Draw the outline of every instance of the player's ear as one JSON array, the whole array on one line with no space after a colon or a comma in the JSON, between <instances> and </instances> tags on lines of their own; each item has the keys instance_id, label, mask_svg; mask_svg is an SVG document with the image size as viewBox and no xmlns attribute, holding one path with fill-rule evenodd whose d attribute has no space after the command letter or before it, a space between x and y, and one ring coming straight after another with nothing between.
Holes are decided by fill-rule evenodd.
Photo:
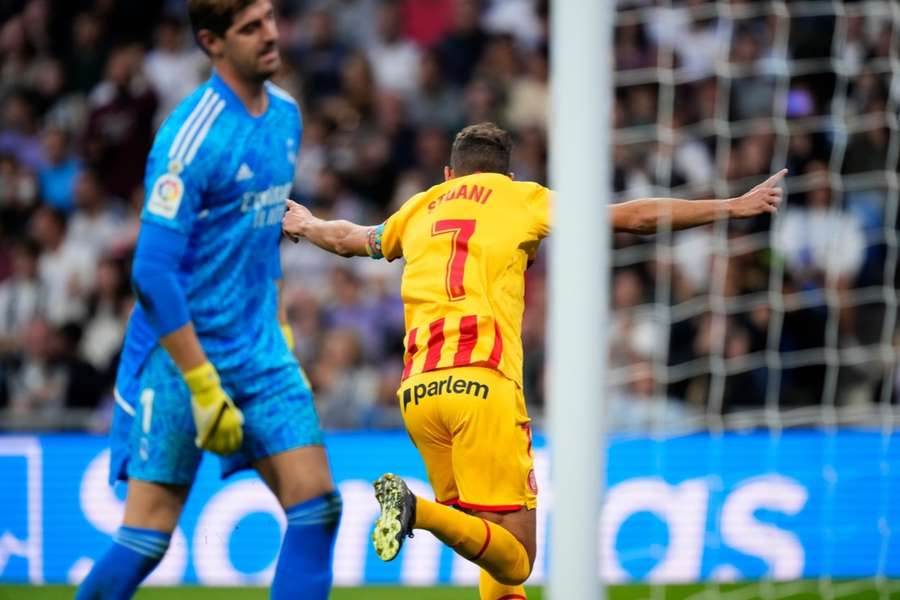
<instances>
[{"instance_id":1,"label":"player's ear","mask_svg":"<svg viewBox=\"0 0 900 600\"><path fill-rule=\"evenodd\" d=\"M211 58L215 58L221 55L223 40L209 29L200 29L196 35L198 42L201 47Z\"/></svg>"},{"instance_id":2,"label":"player's ear","mask_svg":"<svg viewBox=\"0 0 900 600\"><path fill-rule=\"evenodd\" d=\"M452 168L449 166L445 166L444 169L444 181L448 181L454 177Z\"/></svg>"}]
</instances>

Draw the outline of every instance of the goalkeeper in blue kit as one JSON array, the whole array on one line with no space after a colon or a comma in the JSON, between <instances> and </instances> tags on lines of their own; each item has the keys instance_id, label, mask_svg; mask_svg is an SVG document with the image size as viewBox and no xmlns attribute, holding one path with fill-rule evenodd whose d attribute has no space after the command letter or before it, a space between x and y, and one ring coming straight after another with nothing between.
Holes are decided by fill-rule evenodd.
<instances>
[{"instance_id":1,"label":"goalkeeper in blue kit","mask_svg":"<svg viewBox=\"0 0 900 600\"><path fill-rule=\"evenodd\" d=\"M270 0L187 0L193 32L215 67L211 79L184 100L161 126L146 163L146 197L133 268L133 284L139 299L128 326L116 383L116 406L111 437L110 480L128 480L124 521L107 553L99 559L78 591L77 600L128 598L164 556L205 449L220 455L223 477L248 466L256 470L285 509L287 525L272 587L272 598L326 599L331 587L333 550L342 503L333 483L310 390L292 353L292 338L279 309L281 221L302 133L298 107L289 95L266 80L280 67L274 11Z\"/></svg>"}]
</instances>

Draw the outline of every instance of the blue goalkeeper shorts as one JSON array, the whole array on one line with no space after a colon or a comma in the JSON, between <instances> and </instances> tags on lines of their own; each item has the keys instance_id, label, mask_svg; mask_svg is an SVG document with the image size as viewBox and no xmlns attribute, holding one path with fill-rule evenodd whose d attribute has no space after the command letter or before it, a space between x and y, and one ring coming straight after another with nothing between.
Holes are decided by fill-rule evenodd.
<instances>
[{"instance_id":1,"label":"blue goalkeeper shorts","mask_svg":"<svg viewBox=\"0 0 900 600\"><path fill-rule=\"evenodd\" d=\"M143 366L139 375L122 373L117 377L116 404L110 436L111 448L110 481L136 479L160 483L186 485L193 481L204 452L195 445L196 430L192 418L190 393L180 373L164 349L157 347ZM219 458L223 478L237 471L248 467L256 460L300 447L324 444L311 392L301 375L299 366L295 363L269 371L263 380L258 379L246 385L235 384L222 373L223 387L243 412L244 418L242 447L233 454Z\"/></svg>"}]
</instances>

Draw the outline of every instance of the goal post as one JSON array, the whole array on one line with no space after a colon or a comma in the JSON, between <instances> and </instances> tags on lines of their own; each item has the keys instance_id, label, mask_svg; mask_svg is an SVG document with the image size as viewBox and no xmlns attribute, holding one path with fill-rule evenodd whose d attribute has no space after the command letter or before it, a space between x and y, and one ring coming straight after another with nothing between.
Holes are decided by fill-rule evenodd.
<instances>
[{"instance_id":1,"label":"goal post","mask_svg":"<svg viewBox=\"0 0 900 600\"><path fill-rule=\"evenodd\" d=\"M549 426L553 491L549 587L549 597L554 600L604 598L603 588L599 578L598 530L604 453L603 401L606 387L606 347L604 333L607 324L610 235L606 209L610 192L610 130L612 122L611 75L613 4L611 0L556 0L551 7L551 81L550 180L556 192L554 232L550 245L549 302Z\"/></svg>"}]
</instances>

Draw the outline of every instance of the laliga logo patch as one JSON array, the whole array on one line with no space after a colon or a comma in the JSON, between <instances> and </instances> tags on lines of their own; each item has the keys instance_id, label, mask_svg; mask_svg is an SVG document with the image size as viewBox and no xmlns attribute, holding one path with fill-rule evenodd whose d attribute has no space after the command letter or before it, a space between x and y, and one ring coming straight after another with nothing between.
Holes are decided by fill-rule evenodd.
<instances>
[{"instance_id":1,"label":"laliga logo patch","mask_svg":"<svg viewBox=\"0 0 900 600\"><path fill-rule=\"evenodd\" d=\"M528 474L527 481L529 489L533 494L538 494L538 488L535 474L534 469L530 469Z\"/></svg>"},{"instance_id":2,"label":"laliga logo patch","mask_svg":"<svg viewBox=\"0 0 900 600\"><path fill-rule=\"evenodd\" d=\"M182 180L176 173L167 173L160 176L154 183L147 209L151 213L169 219L173 219L177 213L184 193L184 185Z\"/></svg>"}]
</instances>

